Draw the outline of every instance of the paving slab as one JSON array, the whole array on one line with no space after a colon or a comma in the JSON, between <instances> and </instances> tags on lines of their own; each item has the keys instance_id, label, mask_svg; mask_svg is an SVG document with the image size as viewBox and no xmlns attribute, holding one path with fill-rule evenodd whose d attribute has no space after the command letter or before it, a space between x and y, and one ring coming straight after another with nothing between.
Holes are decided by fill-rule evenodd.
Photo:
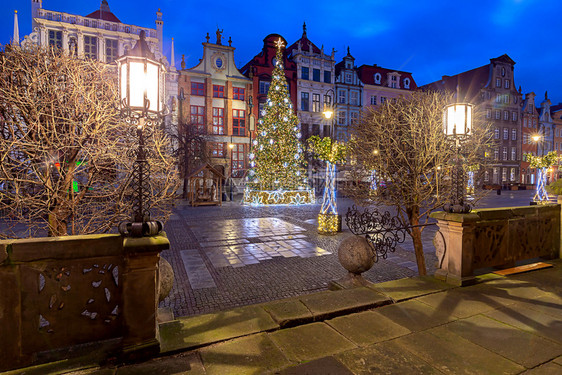
<instances>
[{"instance_id":1,"label":"paving slab","mask_svg":"<svg viewBox=\"0 0 562 375\"><path fill-rule=\"evenodd\" d=\"M518 305L524 306L540 312L546 314L554 316L559 318L559 320L562 320L562 294L558 295L552 293L548 293L532 300L529 300L518 303Z\"/></svg>"},{"instance_id":2,"label":"paving slab","mask_svg":"<svg viewBox=\"0 0 562 375\"><path fill-rule=\"evenodd\" d=\"M553 360L553 362L558 364L561 365L562 365L562 356L559 356L559 357Z\"/></svg>"},{"instance_id":3,"label":"paving slab","mask_svg":"<svg viewBox=\"0 0 562 375\"><path fill-rule=\"evenodd\" d=\"M498 296L497 291L488 289L477 290L473 289L469 291L462 288L438 293L425 296L416 299L416 301L422 302L448 315L458 318L464 318L507 306L518 302L507 296L505 292L500 292Z\"/></svg>"},{"instance_id":4,"label":"paving slab","mask_svg":"<svg viewBox=\"0 0 562 375\"><path fill-rule=\"evenodd\" d=\"M545 364L526 371L521 374L522 375L558 375L562 373L562 366L552 362L550 362Z\"/></svg>"},{"instance_id":5,"label":"paving slab","mask_svg":"<svg viewBox=\"0 0 562 375\"><path fill-rule=\"evenodd\" d=\"M268 334L271 339L281 350L289 360L296 362L308 361L332 355L350 349L357 348L354 344L325 323L317 322L305 325L273 332Z\"/></svg>"},{"instance_id":6,"label":"paving slab","mask_svg":"<svg viewBox=\"0 0 562 375\"><path fill-rule=\"evenodd\" d=\"M562 293L562 286L560 282L562 278L561 273L562 264L559 262L548 262L555 264L554 268L538 271L540 272L531 272L523 274L511 276L517 280L531 282L540 285L543 290L558 293L558 294Z\"/></svg>"},{"instance_id":7,"label":"paving slab","mask_svg":"<svg viewBox=\"0 0 562 375\"><path fill-rule=\"evenodd\" d=\"M365 346L399 337L410 333L410 330L400 325L395 323L391 320L383 315L375 311L367 311L340 317L325 322L358 346Z\"/></svg>"},{"instance_id":8,"label":"paving slab","mask_svg":"<svg viewBox=\"0 0 562 375\"><path fill-rule=\"evenodd\" d=\"M421 358L400 346L395 341L387 341L389 342L380 343L363 348L356 349L337 354L336 358L340 361L355 374L359 375L366 374L441 374L443 373L434 368Z\"/></svg>"},{"instance_id":9,"label":"paving slab","mask_svg":"<svg viewBox=\"0 0 562 375\"><path fill-rule=\"evenodd\" d=\"M275 374L284 375L315 375L319 374L326 375L355 375L347 367L333 357L329 356L308 362L304 364L288 368Z\"/></svg>"},{"instance_id":10,"label":"paving slab","mask_svg":"<svg viewBox=\"0 0 562 375\"><path fill-rule=\"evenodd\" d=\"M533 299L542 295L548 293L541 284L529 279L521 279L522 275L517 275L513 276L509 276L502 279L493 280L483 284L476 285L466 288L462 288L459 290L470 292L486 293L503 297L512 300L516 302L522 299ZM549 272L550 270L530 272L528 275L539 274L542 272ZM552 283L554 279L550 279L546 282ZM558 282L560 281L561 277L558 277Z\"/></svg>"},{"instance_id":11,"label":"paving slab","mask_svg":"<svg viewBox=\"0 0 562 375\"><path fill-rule=\"evenodd\" d=\"M185 318L179 318L178 320L160 325L161 347L161 353L192 348L233 338L247 335L263 331L273 330L280 327L265 310L258 306L248 306L227 311Z\"/></svg>"},{"instance_id":12,"label":"paving slab","mask_svg":"<svg viewBox=\"0 0 562 375\"><path fill-rule=\"evenodd\" d=\"M393 322L413 332L422 330L441 325L456 319L456 318L440 310L427 305L416 300L411 300L395 304L376 309L376 312L381 314Z\"/></svg>"},{"instance_id":13,"label":"paving slab","mask_svg":"<svg viewBox=\"0 0 562 375\"><path fill-rule=\"evenodd\" d=\"M160 358L152 360L139 364L131 365L118 368L115 374L118 375L196 375L205 375L205 370L197 354L193 353L181 354L176 356Z\"/></svg>"},{"instance_id":14,"label":"paving slab","mask_svg":"<svg viewBox=\"0 0 562 375\"><path fill-rule=\"evenodd\" d=\"M454 288L454 286L440 281L431 276L426 276L424 277L419 277L407 278L380 283L371 285L369 287L390 297L396 302L405 300Z\"/></svg>"},{"instance_id":15,"label":"paving slab","mask_svg":"<svg viewBox=\"0 0 562 375\"><path fill-rule=\"evenodd\" d=\"M562 354L562 346L556 343L538 336L515 328L482 315L478 315L448 324L446 328L452 332L472 342L526 367L527 368L532 368L557 357Z\"/></svg>"},{"instance_id":16,"label":"paving slab","mask_svg":"<svg viewBox=\"0 0 562 375\"><path fill-rule=\"evenodd\" d=\"M543 313L533 309L528 304L516 304L508 307L492 311L484 314L486 316L524 331L539 335L562 344L562 322L560 318L555 316Z\"/></svg>"},{"instance_id":17,"label":"paving slab","mask_svg":"<svg viewBox=\"0 0 562 375\"><path fill-rule=\"evenodd\" d=\"M281 301L264 304L262 306L280 326L282 328L286 328L314 321L313 320L313 316L311 311L298 299L290 299Z\"/></svg>"},{"instance_id":18,"label":"paving slab","mask_svg":"<svg viewBox=\"0 0 562 375\"><path fill-rule=\"evenodd\" d=\"M312 312L315 320L321 320L346 313L350 313L388 304L392 302L390 298L374 290L364 287L360 287L352 289L321 292L306 296L300 297L301 302Z\"/></svg>"},{"instance_id":19,"label":"paving slab","mask_svg":"<svg viewBox=\"0 0 562 375\"><path fill-rule=\"evenodd\" d=\"M200 350L200 354L207 374L211 375L238 374L261 374L288 366L291 364L278 348L273 343L266 333L261 333L232 340L207 347Z\"/></svg>"},{"instance_id":20,"label":"paving slab","mask_svg":"<svg viewBox=\"0 0 562 375\"><path fill-rule=\"evenodd\" d=\"M409 351L422 358L434 367L447 374L471 374L475 375L504 374L517 374L523 371L525 368L499 355L487 350L480 346L455 334L443 327L437 327L430 330L416 333L393 340L404 349Z\"/></svg>"}]
</instances>

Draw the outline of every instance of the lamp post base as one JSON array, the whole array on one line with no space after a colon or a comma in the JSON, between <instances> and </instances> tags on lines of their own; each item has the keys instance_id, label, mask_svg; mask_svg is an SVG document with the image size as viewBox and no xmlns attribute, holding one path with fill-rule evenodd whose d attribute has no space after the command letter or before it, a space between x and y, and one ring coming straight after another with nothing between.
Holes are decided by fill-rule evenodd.
<instances>
[{"instance_id":1,"label":"lamp post base","mask_svg":"<svg viewBox=\"0 0 562 375\"><path fill-rule=\"evenodd\" d=\"M163 228L162 222L158 221L147 221L145 222L121 222L118 227L120 234L130 237L144 237L153 236L161 232Z\"/></svg>"},{"instance_id":2,"label":"lamp post base","mask_svg":"<svg viewBox=\"0 0 562 375\"><path fill-rule=\"evenodd\" d=\"M341 231L341 226L342 216L338 214L318 214L318 234L331 235L336 234Z\"/></svg>"}]
</instances>

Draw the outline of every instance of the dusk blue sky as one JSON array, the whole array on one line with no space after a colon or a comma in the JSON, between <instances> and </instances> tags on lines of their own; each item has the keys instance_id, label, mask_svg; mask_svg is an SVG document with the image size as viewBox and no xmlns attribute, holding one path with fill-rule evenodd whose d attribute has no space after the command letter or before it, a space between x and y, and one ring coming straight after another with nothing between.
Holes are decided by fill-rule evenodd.
<instances>
[{"instance_id":1,"label":"dusk blue sky","mask_svg":"<svg viewBox=\"0 0 562 375\"><path fill-rule=\"evenodd\" d=\"M308 38L319 47L324 46L326 52L336 49L336 61L340 62L349 46L358 66L365 64L376 64L383 67L411 72L419 86L440 79L442 75L452 75L487 64L490 59L506 53L515 61L515 84L522 87L523 93L534 91L537 95L536 105L540 105L546 89L553 104L562 103L562 50L559 43L562 36L562 0L473 0L460 2L448 0L362 0L345 2L329 0L317 1L228 1L218 2L204 1L144 0L109 0L110 10L124 23L155 28L156 10L161 7L164 24L164 51L169 59L171 38L175 40L176 67L184 53L188 67L194 66L202 56L202 43L208 31L213 42L217 26L224 31L224 38L232 37L236 64L240 68L262 49L264 37L272 33L282 34L290 44L302 36L302 22L306 21ZM14 10L18 9L20 38L31 32L30 0L3 0L1 4L0 43L5 44L12 39ZM43 8L75 14L86 15L99 8L100 0L43 0Z\"/></svg>"}]
</instances>

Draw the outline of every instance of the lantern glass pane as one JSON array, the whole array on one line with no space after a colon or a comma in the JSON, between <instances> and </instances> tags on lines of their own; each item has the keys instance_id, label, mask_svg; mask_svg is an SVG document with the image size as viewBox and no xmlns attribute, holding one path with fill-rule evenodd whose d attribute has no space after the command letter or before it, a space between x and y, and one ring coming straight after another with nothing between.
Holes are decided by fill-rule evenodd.
<instances>
[{"instance_id":1,"label":"lantern glass pane","mask_svg":"<svg viewBox=\"0 0 562 375\"><path fill-rule=\"evenodd\" d=\"M466 106L464 105L456 105L455 108L455 117L456 131L457 135L465 135L466 110Z\"/></svg>"},{"instance_id":2,"label":"lantern glass pane","mask_svg":"<svg viewBox=\"0 0 562 375\"><path fill-rule=\"evenodd\" d=\"M472 107L471 105L467 105L466 108L467 113L466 114L466 134L469 134L469 136L472 132Z\"/></svg>"},{"instance_id":3,"label":"lantern glass pane","mask_svg":"<svg viewBox=\"0 0 562 375\"><path fill-rule=\"evenodd\" d=\"M124 100L126 104L127 94L127 64L125 63L120 63L120 104L121 106Z\"/></svg>"},{"instance_id":4,"label":"lantern glass pane","mask_svg":"<svg viewBox=\"0 0 562 375\"><path fill-rule=\"evenodd\" d=\"M146 88L146 76L144 72L144 64L142 61L138 61L130 60L129 64L130 70L130 101L129 106L135 108L143 108L144 104L144 95Z\"/></svg>"},{"instance_id":5,"label":"lantern glass pane","mask_svg":"<svg viewBox=\"0 0 562 375\"><path fill-rule=\"evenodd\" d=\"M159 93L159 68L156 64L149 62L147 64L146 83L147 97L150 103L149 107L149 111L153 112L157 112L159 109L158 101Z\"/></svg>"},{"instance_id":6,"label":"lantern glass pane","mask_svg":"<svg viewBox=\"0 0 562 375\"><path fill-rule=\"evenodd\" d=\"M451 136L455 134L455 114L456 114L455 110L455 106L449 106L448 108L447 106L446 127L446 135Z\"/></svg>"}]
</instances>

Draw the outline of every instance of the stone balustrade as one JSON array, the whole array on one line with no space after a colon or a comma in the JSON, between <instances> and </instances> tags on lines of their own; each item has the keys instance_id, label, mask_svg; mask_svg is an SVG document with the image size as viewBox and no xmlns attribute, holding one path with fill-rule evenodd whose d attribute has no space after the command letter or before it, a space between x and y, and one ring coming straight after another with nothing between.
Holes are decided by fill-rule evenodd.
<instances>
[{"instance_id":1,"label":"stone balustrade","mask_svg":"<svg viewBox=\"0 0 562 375\"><path fill-rule=\"evenodd\" d=\"M125 238L119 235L85 235L0 241L0 333L0 371L71 357L92 350L102 350L115 356L159 351L158 330L156 321L158 297L158 263L161 251L170 247L165 235L141 238Z\"/></svg>"},{"instance_id":2,"label":"stone balustrade","mask_svg":"<svg viewBox=\"0 0 562 375\"><path fill-rule=\"evenodd\" d=\"M474 270L490 267L506 267L513 266L518 261L539 257L550 258L556 258L560 257L561 240L560 236L561 208L559 204L542 205L519 207L485 209L475 210L467 214L454 214L441 211L431 213L431 217L437 219L439 229L434 238L434 243L438 260L438 269L434 276L456 285L469 285L475 281Z\"/></svg>"}]
</instances>

